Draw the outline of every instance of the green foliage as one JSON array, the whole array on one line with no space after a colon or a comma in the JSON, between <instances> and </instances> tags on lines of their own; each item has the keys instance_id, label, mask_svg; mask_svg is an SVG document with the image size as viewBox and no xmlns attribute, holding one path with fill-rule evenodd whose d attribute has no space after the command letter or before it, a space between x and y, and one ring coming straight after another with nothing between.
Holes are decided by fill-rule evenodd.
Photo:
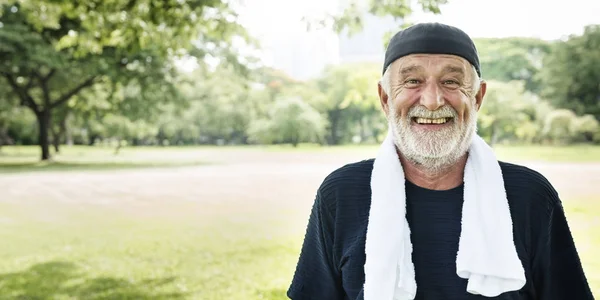
<instances>
[{"instance_id":1,"label":"green foliage","mask_svg":"<svg viewBox=\"0 0 600 300\"><path fill-rule=\"evenodd\" d=\"M210 41L228 41L234 36L244 31L239 24L230 21L237 17L226 2L217 0L203 1L165 1L159 0L137 1L122 0L102 1L88 1L84 0L72 1L15 0L6 2L0 11L1 16L6 17L18 10L28 27L27 32L39 32L46 38L52 38L55 42L52 46L59 50L68 49L74 57L83 57L93 54L101 54L108 48L118 49L122 53L136 54L153 47L158 50L157 56L165 57L182 49L191 49L193 39L199 36L203 36ZM11 22L7 22L4 26L10 26Z\"/></svg>"},{"instance_id":2,"label":"green foliage","mask_svg":"<svg viewBox=\"0 0 600 300\"><path fill-rule=\"evenodd\" d=\"M76 97L89 88L97 84L104 86L108 109L126 116L133 120L155 116L161 103L181 100L175 85L176 75L173 60L191 54L201 59L209 55L238 66L241 62L232 50L231 44L234 36L251 43L244 29L236 21L236 15L225 1L165 1L159 0L137 1L122 0L102 1L56 1L22 0L0 2L0 71L0 85L9 85L19 103L31 109L35 114L40 124L40 143L42 147L42 159L49 159L48 144L48 133L53 121L55 109L76 106L82 111L91 109L87 104L67 103L85 101L90 97Z\"/></svg>"},{"instance_id":3,"label":"green foliage","mask_svg":"<svg viewBox=\"0 0 600 300\"><path fill-rule=\"evenodd\" d=\"M299 97L292 97L288 98L282 98L276 101L267 119L260 119L253 123L249 130L250 140L261 143L289 143L295 146L303 142L321 142L323 135L325 123L318 111L317 111L305 102Z\"/></svg>"},{"instance_id":4,"label":"green foliage","mask_svg":"<svg viewBox=\"0 0 600 300\"><path fill-rule=\"evenodd\" d=\"M119 138L127 137L131 134L133 125L131 121L125 117L120 115L116 115L108 114L103 119L102 124L105 130L105 134L109 137Z\"/></svg>"},{"instance_id":5,"label":"green foliage","mask_svg":"<svg viewBox=\"0 0 600 300\"><path fill-rule=\"evenodd\" d=\"M547 115L543 132L544 135L550 138L557 143L568 143L568 142L573 134L573 128L572 124L576 121L576 116L574 112L566 109L557 109Z\"/></svg>"},{"instance_id":6,"label":"green foliage","mask_svg":"<svg viewBox=\"0 0 600 300\"><path fill-rule=\"evenodd\" d=\"M187 79L188 83L182 85L186 96L190 102L189 110L183 113L180 134L195 140L201 139L205 141L213 143L217 141L232 143L246 143L246 129L254 116L253 104L249 99L249 93L248 80L236 73L235 69L225 65L221 65L213 72L207 72L200 70L190 75Z\"/></svg>"},{"instance_id":7,"label":"green foliage","mask_svg":"<svg viewBox=\"0 0 600 300\"><path fill-rule=\"evenodd\" d=\"M506 82L490 81L479 116L479 134L485 138L492 144L500 142L544 143L565 144L576 142L592 143L597 142L595 138L600 130L598 122L592 115L578 116L572 111L567 109L556 109L548 102L525 90L525 83L516 81Z\"/></svg>"},{"instance_id":8,"label":"green foliage","mask_svg":"<svg viewBox=\"0 0 600 300\"><path fill-rule=\"evenodd\" d=\"M585 28L583 35L579 36L571 36L567 41L555 43L550 54L544 61L544 68L541 76L544 86L542 95L552 102L555 106L572 110L579 115L590 114L600 121L600 50L600 25L590 25Z\"/></svg>"},{"instance_id":9,"label":"green foliage","mask_svg":"<svg viewBox=\"0 0 600 300\"><path fill-rule=\"evenodd\" d=\"M537 128L531 115L531 108L535 100L531 94L527 94L524 89L524 83L515 81L507 82L489 81L487 84L487 89L482 106L479 113L479 134L493 144L503 139L513 139L520 136L522 139L529 140L536 136ZM526 129L520 129L523 125L525 125Z\"/></svg>"},{"instance_id":10,"label":"green foliage","mask_svg":"<svg viewBox=\"0 0 600 300\"><path fill-rule=\"evenodd\" d=\"M551 45L549 42L533 38L480 38L474 39L480 58L481 69L483 78L487 80L506 81L525 81L524 88L530 92L539 93L541 86L539 80L538 75L543 66L542 63L544 58L550 51Z\"/></svg>"},{"instance_id":11,"label":"green foliage","mask_svg":"<svg viewBox=\"0 0 600 300\"><path fill-rule=\"evenodd\" d=\"M38 127L35 116L30 110L22 107L11 107L6 110L0 112L0 123L3 123L0 127L5 126L7 136L10 138L11 144L31 145L38 143Z\"/></svg>"},{"instance_id":12,"label":"green foliage","mask_svg":"<svg viewBox=\"0 0 600 300\"><path fill-rule=\"evenodd\" d=\"M379 65L375 64L353 64L348 66L344 71L348 74L348 90L341 105L343 107L347 107L350 105L354 105L363 110L371 111L380 109L380 100L377 91L377 84L381 76L381 69Z\"/></svg>"},{"instance_id":13,"label":"green foliage","mask_svg":"<svg viewBox=\"0 0 600 300\"><path fill-rule=\"evenodd\" d=\"M357 63L328 66L317 79L300 82L279 70L265 67L253 69L241 68L227 48L229 36L207 25L228 14L228 7L221 12L207 6L200 10L217 19L204 19L193 25L184 17L178 24L174 19L197 5L227 6L219 1L208 3L190 2L130 1L132 11L123 10L124 1L114 0L96 4L51 2L47 5L38 1L20 1L15 13L11 6L0 15L5 30L0 30L0 64L4 73L0 76L0 138L22 144L39 143L41 115L50 107L51 114L47 122L51 142L56 136L61 143L116 145L264 144L308 142L333 145L352 143L379 143L388 128L377 93L377 83L381 76L379 64ZM588 28L586 38L574 37L564 42L549 42L526 38L475 39L481 58L483 76L488 82L488 89L479 117L479 133L491 143L600 143L600 130L593 105L573 96L566 110L553 92L569 86L569 93L593 86L592 80L597 68L585 68L595 64L595 53L584 47L594 47L593 30ZM210 30L195 44L156 43L164 37L163 29L173 34L177 28L163 28L155 23L163 19L182 26L200 26L192 30ZM210 55L220 60L216 66L202 63L192 73L181 73L174 68L174 59L186 55ZM390 13L400 15L412 11L403 1L371 1L381 6L371 9L372 14ZM170 12L157 12L155 19L145 20L149 12L139 11L145 5L173 5L178 8ZM557 67L572 63L587 76L569 78ZM99 29L97 39L92 25L101 20L103 15L110 26ZM135 31L143 19L149 32ZM210 38L218 39L220 33L226 37L217 47ZM43 12L54 17L42 20L34 19ZM570 61L568 50L576 52L575 60ZM357 11L363 13L370 8L356 6ZM113 26L114 35L102 37ZM100 52L94 51L100 43L106 43ZM542 89L550 101L537 95ZM93 17L71 12L85 11ZM122 11L132 19L122 20ZM228 30L237 30L234 21ZM548 86L549 73L554 81ZM581 85L572 84L576 78ZM245 36L242 30L236 34Z\"/></svg>"},{"instance_id":14,"label":"green foliage","mask_svg":"<svg viewBox=\"0 0 600 300\"><path fill-rule=\"evenodd\" d=\"M387 127L380 108L379 98L377 92L377 84L381 76L378 66L373 64L351 63L326 68L320 78L315 81L315 85L324 96L313 102L312 105L328 117L328 132L327 137L328 143L333 145L349 142L353 140L366 141L378 141L381 133Z\"/></svg>"},{"instance_id":15,"label":"green foliage","mask_svg":"<svg viewBox=\"0 0 600 300\"><path fill-rule=\"evenodd\" d=\"M600 143L600 122L591 115L585 115L575 119L571 124L571 129L572 136L575 141L584 142L595 142Z\"/></svg>"}]
</instances>

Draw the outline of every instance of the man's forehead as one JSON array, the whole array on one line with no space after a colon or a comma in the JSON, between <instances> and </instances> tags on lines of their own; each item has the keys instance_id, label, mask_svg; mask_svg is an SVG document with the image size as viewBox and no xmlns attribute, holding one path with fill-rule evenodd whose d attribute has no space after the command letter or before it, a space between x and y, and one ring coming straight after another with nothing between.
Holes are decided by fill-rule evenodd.
<instances>
[{"instance_id":1,"label":"man's forehead","mask_svg":"<svg viewBox=\"0 0 600 300\"><path fill-rule=\"evenodd\" d=\"M467 60L459 56L447 54L412 54L400 58L392 63L392 67L396 69L401 69L406 67L411 66L415 69L417 69L413 67L420 67L424 69L440 69L448 67L452 67L452 69L460 68L465 72L470 65L470 64Z\"/></svg>"}]
</instances>

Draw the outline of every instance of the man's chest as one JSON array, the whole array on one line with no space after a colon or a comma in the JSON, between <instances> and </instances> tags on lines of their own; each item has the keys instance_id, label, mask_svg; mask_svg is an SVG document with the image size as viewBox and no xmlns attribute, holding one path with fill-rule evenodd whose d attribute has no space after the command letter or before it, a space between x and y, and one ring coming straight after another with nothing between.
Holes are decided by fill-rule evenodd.
<instances>
[{"instance_id":1,"label":"man's chest","mask_svg":"<svg viewBox=\"0 0 600 300\"><path fill-rule=\"evenodd\" d=\"M467 281L456 274L456 258L461 228L460 207L449 205L439 207L407 205L407 219L411 228L411 241L413 245L412 259L415 267L415 277L417 284L417 299L438 300L475 300L480 299L520 300L533 299L530 282L522 290L503 294L498 297L490 298L470 294L466 292ZM342 285L349 299L362 299L362 290L364 282L365 244L365 239L368 221L352 228L348 228L351 232L346 240L340 256L340 266L342 278ZM529 281L530 276L527 267L529 263L528 253L519 233L514 237L518 252L526 269L526 275ZM389 234L393 234L392 229Z\"/></svg>"}]
</instances>

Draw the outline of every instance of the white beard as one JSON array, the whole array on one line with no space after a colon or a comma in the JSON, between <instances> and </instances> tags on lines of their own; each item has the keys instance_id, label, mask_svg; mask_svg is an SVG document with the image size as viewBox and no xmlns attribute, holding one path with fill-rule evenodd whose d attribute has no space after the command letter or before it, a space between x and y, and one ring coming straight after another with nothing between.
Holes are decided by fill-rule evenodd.
<instances>
[{"instance_id":1,"label":"white beard","mask_svg":"<svg viewBox=\"0 0 600 300\"><path fill-rule=\"evenodd\" d=\"M394 137L394 141L400 152L407 159L431 172L438 172L454 164L462 157L466 154L471 144L473 136L477 130L477 111L473 102L473 106L470 111L468 118L464 123L458 124L458 114L451 106L447 105L435 111L430 111L422 106L416 106L411 108L408 113L406 119L401 119L393 108L390 112L389 125ZM430 118L453 117L451 125L439 130L433 131L427 131L419 130L411 124L412 117L421 117Z\"/></svg>"}]
</instances>

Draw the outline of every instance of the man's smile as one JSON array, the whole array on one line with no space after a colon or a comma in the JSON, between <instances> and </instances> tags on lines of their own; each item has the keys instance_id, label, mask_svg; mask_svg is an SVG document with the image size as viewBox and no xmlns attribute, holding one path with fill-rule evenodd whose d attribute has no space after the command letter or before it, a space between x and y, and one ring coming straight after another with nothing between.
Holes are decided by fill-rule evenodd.
<instances>
[{"instance_id":1,"label":"man's smile","mask_svg":"<svg viewBox=\"0 0 600 300\"><path fill-rule=\"evenodd\" d=\"M419 117L415 117L411 119L416 123L421 124L444 124L453 119L451 118L427 118Z\"/></svg>"},{"instance_id":2,"label":"man's smile","mask_svg":"<svg viewBox=\"0 0 600 300\"><path fill-rule=\"evenodd\" d=\"M454 118L450 117L440 118L430 118L416 117L412 117L411 120L411 125L419 129L426 130L439 130L448 126L452 126Z\"/></svg>"}]
</instances>

